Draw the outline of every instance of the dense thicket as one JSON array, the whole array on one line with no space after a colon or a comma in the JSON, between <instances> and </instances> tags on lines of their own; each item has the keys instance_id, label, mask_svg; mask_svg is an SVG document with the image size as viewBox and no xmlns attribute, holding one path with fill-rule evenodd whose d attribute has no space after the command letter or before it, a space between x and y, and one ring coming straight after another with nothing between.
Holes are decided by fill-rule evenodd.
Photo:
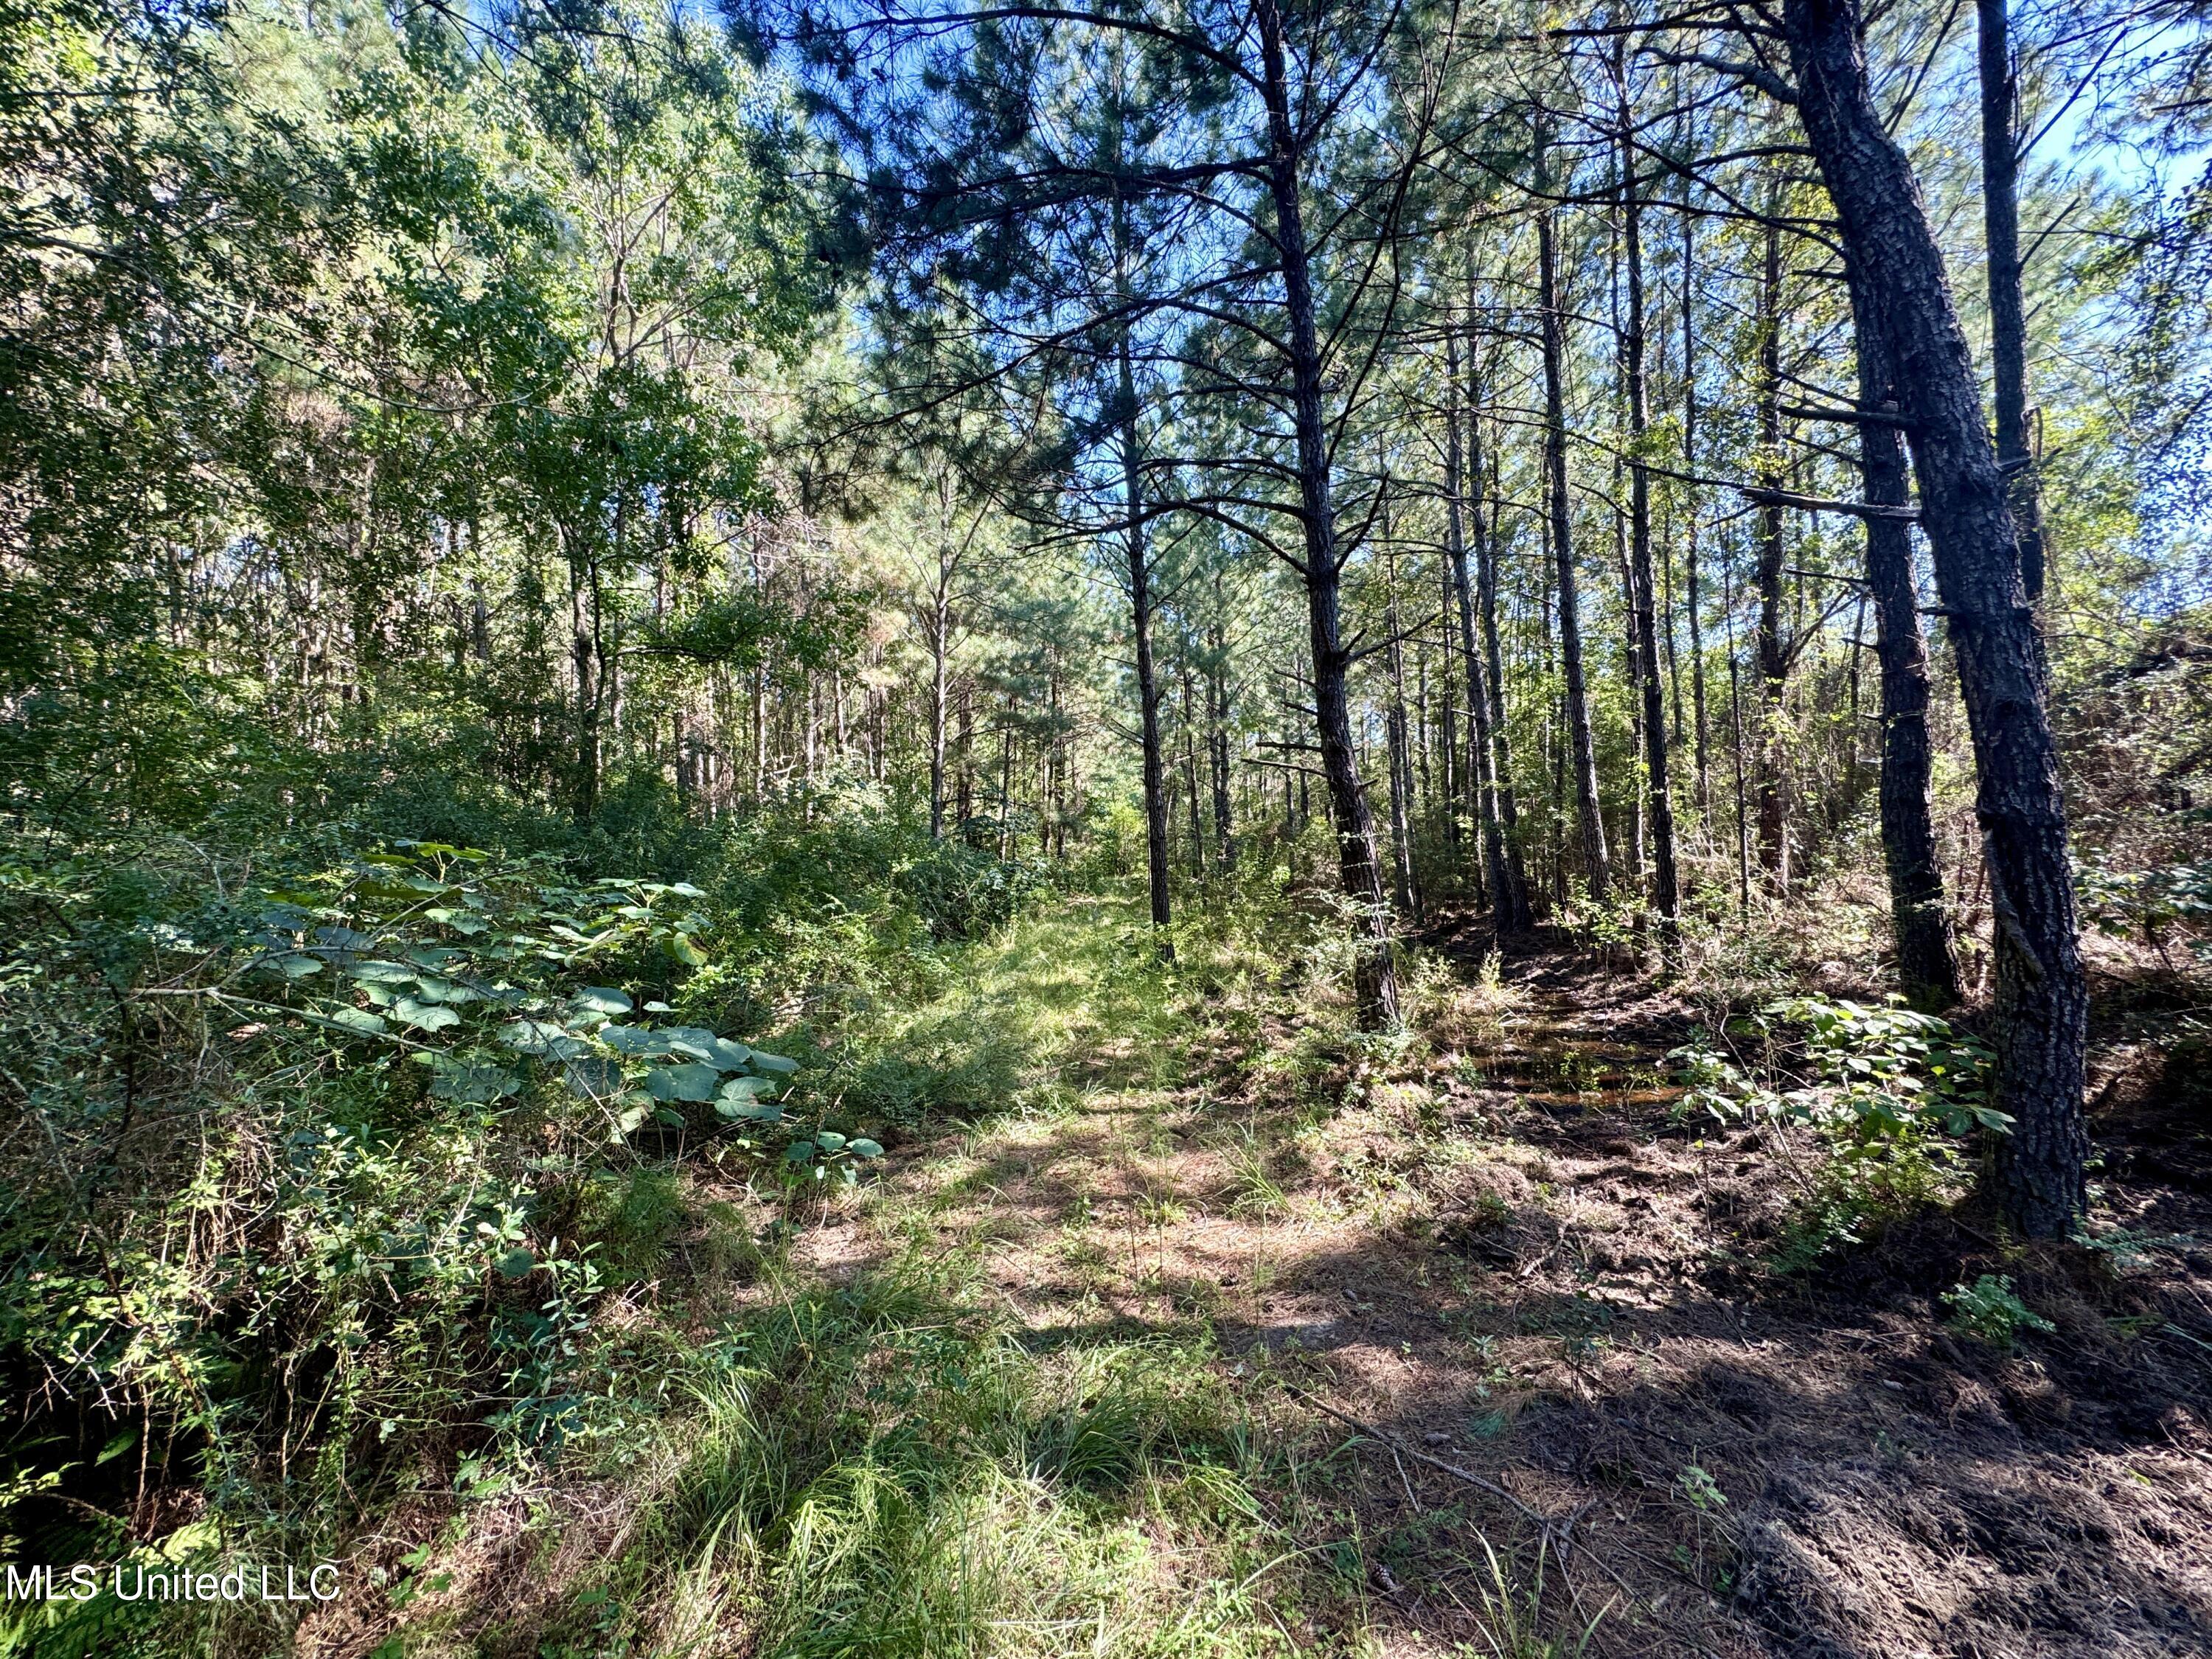
<instances>
[{"instance_id":1,"label":"dense thicket","mask_svg":"<svg viewBox=\"0 0 2212 1659\"><path fill-rule=\"evenodd\" d=\"M475 1471L610 1428L581 1402L635 1380L578 1334L616 1267L557 1242L648 1225L654 1168L713 1150L829 1179L899 1123L978 1104L991 1079L889 1056L868 1022L931 984L930 948L996 926L1038 884L1143 884L1157 953L1260 889L1331 916L1363 1023L1391 1028L1407 947L1442 917L1565 927L1670 984L1822 974L1982 1022L1996 1060L1983 1127L1993 1224L2062 1237L2084 1215L2084 927L2170 953L2212 900L2201 794L2212 759L2212 575L2205 540L2212 198L2200 5L1861 6L1115 4L653 8L613 0L374 10L50 0L0 15L0 1367L24 1401L0 1501L157 1534L163 1471L194 1465L214 1506L330 1535L364 1491L463 1420Z\"/></svg>"}]
</instances>

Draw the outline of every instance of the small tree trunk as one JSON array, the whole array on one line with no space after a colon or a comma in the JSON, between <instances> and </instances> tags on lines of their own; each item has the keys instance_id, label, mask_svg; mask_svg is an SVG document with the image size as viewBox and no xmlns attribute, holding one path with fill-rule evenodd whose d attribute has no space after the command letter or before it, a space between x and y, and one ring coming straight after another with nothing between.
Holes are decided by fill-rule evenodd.
<instances>
[{"instance_id":1,"label":"small tree trunk","mask_svg":"<svg viewBox=\"0 0 2212 1659\"><path fill-rule=\"evenodd\" d=\"M1757 537L1756 583L1759 605L1757 647L1761 695L1758 737L1757 796L1759 863L1776 890L1786 893L1790 879L1784 775L1786 763L1784 693L1789 661L1781 622L1781 585L1785 554L1782 507L1771 499L1760 506ZM1765 231L1763 276L1759 294L1759 333L1761 371L1758 419L1763 455L1762 482L1770 490L1782 488L1780 392L1780 248L1778 230L1770 224Z\"/></svg>"},{"instance_id":2,"label":"small tree trunk","mask_svg":"<svg viewBox=\"0 0 2212 1659\"><path fill-rule=\"evenodd\" d=\"M1182 703L1181 728L1184 791L1187 807L1192 874L1202 878L1206 873L1206 844L1201 819L1201 795L1196 756L1199 720L1194 690L1188 635L1178 652L1177 667Z\"/></svg>"},{"instance_id":3,"label":"small tree trunk","mask_svg":"<svg viewBox=\"0 0 2212 1659\"><path fill-rule=\"evenodd\" d=\"M2036 461L2029 433L2026 359L2027 329L2019 242L2014 82L2009 53L2008 0L1977 0L1985 239L1991 336L1996 452L2000 467L2008 474L2023 587L2031 605L2040 601L2045 584L2046 559Z\"/></svg>"},{"instance_id":4,"label":"small tree trunk","mask_svg":"<svg viewBox=\"0 0 2212 1659\"><path fill-rule=\"evenodd\" d=\"M1237 853L1232 816L1230 724L1231 710L1227 648L1223 613L1220 573L1214 574L1214 614L1211 627L1208 672L1209 750L1212 769L1213 824L1219 866L1224 872L1235 870Z\"/></svg>"},{"instance_id":5,"label":"small tree trunk","mask_svg":"<svg viewBox=\"0 0 2212 1659\"><path fill-rule=\"evenodd\" d=\"M1909 528L1899 520L1876 518L1866 520L1868 590L1874 602L1880 672L1882 738L1879 807L1900 985L1913 1006L1935 1012L1956 1002L1959 993L1930 803L1931 749L1928 728L1929 665L1919 617ZM1866 501L1903 506L1908 501L1906 456L1899 430L1893 425L1867 420L1858 426ZM1863 408L1870 412L1893 411L1899 405L1880 332L1869 331L1857 343L1859 393ZM1870 315L1873 307L1853 276L1853 304L1857 315Z\"/></svg>"},{"instance_id":6,"label":"small tree trunk","mask_svg":"<svg viewBox=\"0 0 2212 1659\"><path fill-rule=\"evenodd\" d=\"M933 668L930 713L930 828L933 840L942 839L945 828L949 709L949 611L941 587L932 605L930 641Z\"/></svg>"},{"instance_id":7,"label":"small tree trunk","mask_svg":"<svg viewBox=\"0 0 2212 1659\"><path fill-rule=\"evenodd\" d=\"M1548 208L1538 215L1541 346L1546 397L1545 459L1556 580L1561 659L1565 685L1565 716L1571 750L1583 871L1592 900L1604 901L1609 888L1609 860L1600 802L1582 643L1576 562L1571 540L1566 453L1564 318L1558 275L1553 214ZM1538 166L1540 186L1548 186L1540 141Z\"/></svg>"},{"instance_id":8,"label":"small tree trunk","mask_svg":"<svg viewBox=\"0 0 2212 1659\"><path fill-rule=\"evenodd\" d=\"M1680 929L1680 894L1664 702L1662 689L1650 528L1650 477L1644 447L1648 428L1641 213L1629 137L1631 111L1623 100L1620 137L1626 291L1624 352L1631 434L1630 570L1636 648L1642 657L1642 719L1650 813L1653 906L1658 917L1662 956L1672 956Z\"/></svg>"}]
</instances>

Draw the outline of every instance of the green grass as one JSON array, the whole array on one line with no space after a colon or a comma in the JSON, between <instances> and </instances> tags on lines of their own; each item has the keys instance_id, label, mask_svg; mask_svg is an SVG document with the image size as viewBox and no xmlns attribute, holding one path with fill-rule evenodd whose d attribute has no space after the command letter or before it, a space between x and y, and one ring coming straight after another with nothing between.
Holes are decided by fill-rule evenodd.
<instances>
[{"instance_id":1,"label":"green grass","mask_svg":"<svg viewBox=\"0 0 2212 1659\"><path fill-rule=\"evenodd\" d=\"M1331 957L1280 893L1259 886L1193 911L1164 964L1133 895L1072 894L1032 905L987 938L917 946L893 996L850 1001L778 1033L779 1046L808 1055L794 1115L911 1133L882 1183L789 1200L775 1182L674 1158L606 1159L577 1186L565 1225L587 1242L599 1285L574 1311L578 1431L557 1457L483 1463L481 1483L423 1468L420 1506L374 1498L351 1533L347 1626L379 1659L606 1659L737 1653L775 1659L1370 1654L1376 1646L1368 1563L1399 1543L1363 1534L1342 1437L1278 1389L1266 1354L1223 1360L1207 1317L1217 1288L1168 1276L1166 1238L1213 1198L1178 1178L1184 1149L1222 1156L1225 1209L1267 1225L1305 1206L1299 1137L1317 1134L1364 1074ZM145 1608L130 1616L131 1653L258 1658L283 1639L264 1616ZM1035 1322L996 1282L1006 1243L1047 1256L1077 1283L1051 1317ZM76 1659L67 1632L0 1618L0 1652ZM1042 1218L1000 1200L1042 1159L1073 1182ZM1492 1619L1517 1656L1536 1604L1517 1601ZM251 1517L223 1516L223 1548L258 1550ZM1093 1215L1091 1182L1121 1190L1115 1221ZM1421 1552L1473 1550L1480 1534L1456 1527ZM826 1256L792 1241L834 1219ZM1255 1295L1274 1275L1256 1251L1248 1271Z\"/></svg>"},{"instance_id":2,"label":"green grass","mask_svg":"<svg viewBox=\"0 0 2212 1659\"><path fill-rule=\"evenodd\" d=\"M1304 1555L1273 1516L1284 1476L1200 1339L1073 1343L1036 1352L1018 1324L985 1310L961 1261L915 1253L848 1289L799 1291L702 1359L686 1384L693 1406L669 1425L666 1462L624 1551L599 1581L577 1586L539 1650L559 1659L614 1651L681 1653L742 1632L746 1651L778 1656L1232 1655L1283 1653L1311 1590Z\"/></svg>"}]
</instances>

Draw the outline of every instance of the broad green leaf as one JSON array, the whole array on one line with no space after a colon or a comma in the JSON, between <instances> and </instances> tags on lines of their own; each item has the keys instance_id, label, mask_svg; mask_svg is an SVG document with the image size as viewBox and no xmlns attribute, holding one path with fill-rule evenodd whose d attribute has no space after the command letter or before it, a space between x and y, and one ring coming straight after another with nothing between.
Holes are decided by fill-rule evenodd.
<instances>
[{"instance_id":1,"label":"broad green leaf","mask_svg":"<svg viewBox=\"0 0 2212 1659\"><path fill-rule=\"evenodd\" d=\"M365 984L400 985L411 983L417 978L416 970L401 963L379 959L355 961L347 965L345 970L350 976Z\"/></svg>"},{"instance_id":2,"label":"broad green leaf","mask_svg":"<svg viewBox=\"0 0 2212 1659\"><path fill-rule=\"evenodd\" d=\"M783 1117L783 1109L780 1104L741 1097L724 1097L715 1103L719 1115L733 1120L743 1119L769 1124L781 1122Z\"/></svg>"},{"instance_id":3,"label":"broad green leaf","mask_svg":"<svg viewBox=\"0 0 2212 1659\"><path fill-rule=\"evenodd\" d=\"M496 1065L456 1065L438 1055L430 1091L434 1097L476 1104L487 1104L511 1095L520 1090L521 1079Z\"/></svg>"},{"instance_id":4,"label":"broad green leaf","mask_svg":"<svg viewBox=\"0 0 2212 1659\"><path fill-rule=\"evenodd\" d=\"M647 1074L642 1085L653 1098L663 1101L707 1102L714 1097L718 1076L712 1067L696 1062L659 1066Z\"/></svg>"},{"instance_id":5,"label":"broad green leaf","mask_svg":"<svg viewBox=\"0 0 2212 1659\"><path fill-rule=\"evenodd\" d=\"M291 980L303 978L321 972L325 963L317 957L304 951L271 952L252 963L254 969L272 969Z\"/></svg>"},{"instance_id":6,"label":"broad green leaf","mask_svg":"<svg viewBox=\"0 0 2212 1659\"><path fill-rule=\"evenodd\" d=\"M339 1006L328 1010L321 1018L326 1023L363 1036L383 1036L387 1030L386 1022L379 1016L348 1006Z\"/></svg>"},{"instance_id":7,"label":"broad green leaf","mask_svg":"<svg viewBox=\"0 0 2212 1659\"><path fill-rule=\"evenodd\" d=\"M846 1150L854 1157L865 1159L878 1158L884 1156L884 1150L878 1143L869 1138L855 1138L848 1143Z\"/></svg>"},{"instance_id":8,"label":"broad green leaf","mask_svg":"<svg viewBox=\"0 0 2212 1659\"><path fill-rule=\"evenodd\" d=\"M824 1131L816 1136L817 1145L825 1152L832 1152L843 1149L846 1144L846 1139L841 1133Z\"/></svg>"},{"instance_id":9,"label":"broad green leaf","mask_svg":"<svg viewBox=\"0 0 2212 1659\"><path fill-rule=\"evenodd\" d=\"M721 1085L720 1097L726 1100L755 1100L771 1095L781 1085L775 1079L757 1076L744 1076L728 1079Z\"/></svg>"},{"instance_id":10,"label":"broad green leaf","mask_svg":"<svg viewBox=\"0 0 2212 1659\"><path fill-rule=\"evenodd\" d=\"M798 1063L793 1060L754 1049L750 1052L749 1064L756 1070L781 1076L791 1075L798 1069Z\"/></svg>"},{"instance_id":11,"label":"broad green leaf","mask_svg":"<svg viewBox=\"0 0 2212 1659\"><path fill-rule=\"evenodd\" d=\"M576 993L571 1000L572 1006L580 1012L595 1013L610 1017L629 1012L635 1006L628 994L615 988L586 987Z\"/></svg>"},{"instance_id":12,"label":"broad green leaf","mask_svg":"<svg viewBox=\"0 0 2212 1659\"><path fill-rule=\"evenodd\" d=\"M557 1024L548 1021L523 1018L512 1021L500 1028L501 1041L525 1054L545 1059L571 1059L587 1052L587 1045Z\"/></svg>"},{"instance_id":13,"label":"broad green leaf","mask_svg":"<svg viewBox=\"0 0 2212 1659\"><path fill-rule=\"evenodd\" d=\"M452 1009L437 1003L422 1000L411 996L401 996L392 1005L392 1015L412 1028L430 1033L459 1023L460 1016Z\"/></svg>"},{"instance_id":14,"label":"broad green leaf","mask_svg":"<svg viewBox=\"0 0 2212 1659\"><path fill-rule=\"evenodd\" d=\"M497 1270L502 1276L511 1279L520 1279L526 1276L536 1268L537 1260L533 1253L526 1248L518 1247L505 1253L495 1264Z\"/></svg>"},{"instance_id":15,"label":"broad green leaf","mask_svg":"<svg viewBox=\"0 0 2212 1659\"><path fill-rule=\"evenodd\" d=\"M680 1028L667 1034L671 1046L675 1051L702 1061L723 1072L735 1071L747 1064L751 1051L743 1045L730 1042L701 1028Z\"/></svg>"},{"instance_id":16,"label":"broad green leaf","mask_svg":"<svg viewBox=\"0 0 2212 1659\"><path fill-rule=\"evenodd\" d=\"M671 1042L666 1035L636 1027L611 1024L602 1027L596 1034L599 1041L625 1054L639 1057L665 1056L672 1052Z\"/></svg>"}]
</instances>

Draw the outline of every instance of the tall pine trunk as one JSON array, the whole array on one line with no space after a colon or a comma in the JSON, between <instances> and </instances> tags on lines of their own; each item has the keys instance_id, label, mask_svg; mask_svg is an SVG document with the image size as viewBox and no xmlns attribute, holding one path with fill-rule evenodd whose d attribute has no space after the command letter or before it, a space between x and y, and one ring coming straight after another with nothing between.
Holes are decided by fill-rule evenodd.
<instances>
[{"instance_id":1,"label":"tall pine trunk","mask_svg":"<svg viewBox=\"0 0 2212 1659\"><path fill-rule=\"evenodd\" d=\"M1755 577L1759 606L1757 647L1761 694L1757 763L1758 842L1761 866L1778 891L1787 891L1790 875L1784 774L1786 767L1784 694L1789 658L1783 636L1781 580L1785 554L1783 508L1771 495L1759 507ZM1771 492L1784 486L1780 406L1780 251L1778 230L1771 224L1765 230L1759 319L1760 368L1758 432L1763 453L1762 482Z\"/></svg>"},{"instance_id":2,"label":"tall pine trunk","mask_svg":"<svg viewBox=\"0 0 2212 1659\"><path fill-rule=\"evenodd\" d=\"M1477 642L1476 595L1468 576L1468 535L1470 529L1478 539L1484 536L1479 428L1471 407L1467 428L1468 446L1463 453L1460 421L1456 336L1447 334L1447 365L1453 391L1447 401L1447 548L1449 574L1459 628L1459 641L1469 718L1467 783L1478 833L1495 930L1520 931L1529 926L1525 881L1508 860L1496 773L1492 723L1493 703ZM1468 389L1471 401L1480 393L1474 364L1474 343L1470 337Z\"/></svg>"},{"instance_id":3,"label":"tall pine trunk","mask_svg":"<svg viewBox=\"0 0 2212 1659\"><path fill-rule=\"evenodd\" d=\"M1146 816L1147 882L1150 915L1160 958L1173 961L1168 810L1159 713L1160 690L1152 647L1152 596L1142 504L1134 385L1129 344L1125 334L1119 345L1118 361L1123 490L1127 510L1126 552L1140 719L1141 778Z\"/></svg>"},{"instance_id":4,"label":"tall pine trunk","mask_svg":"<svg viewBox=\"0 0 2212 1659\"><path fill-rule=\"evenodd\" d=\"M1916 1007L1938 1011L1957 1001L1959 990L1930 805L1931 747L1928 726L1929 663L1919 618L1909 527L1899 517L1870 517L1865 521L1867 580L1875 607L1882 732L1879 808L1900 986ZM1908 501L1907 462L1900 428L1881 416L1896 410L1898 399L1882 337L1875 331L1860 336L1857 348L1860 404L1859 441L1866 500L1869 504L1904 506ZM1867 316L1873 308L1853 276L1854 313Z\"/></svg>"},{"instance_id":5,"label":"tall pine trunk","mask_svg":"<svg viewBox=\"0 0 2212 1659\"><path fill-rule=\"evenodd\" d=\"M2014 84L2010 59L2008 0L1977 0L1984 216L1997 459L2008 477L2024 590L2031 605L2041 599L2046 560L2037 471L2028 428L2026 318L2019 240Z\"/></svg>"},{"instance_id":6,"label":"tall pine trunk","mask_svg":"<svg viewBox=\"0 0 2212 1659\"><path fill-rule=\"evenodd\" d=\"M1469 527L1473 534L1478 614L1482 635L1487 699L1487 741L1477 760L1488 799L1495 805L1502 854L1503 888L1497 916L1500 929L1520 932L1534 925L1534 913L1526 872L1514 782L1500 633L1498 622L1498 539L1495 513L1486 511L1489 499L1474 341L1470 336L1468 434Z\"/></svg>"},{"instance_id":7,"label":"tall pine trunk","mask_svg":"<svg viewBox=\"0 0 2212 1659\"><path fill-rule=\"evenodd\" d=\"M1389 917L1378 865L1373 818L1355 759L1347 683L1352 653L1341 637L1340 593L1343 556L1339 551L1323 401L1323 362L1300 192L1301 155L1291 115L1283 16L1275 0L1260 0L1255 9L1261 44L1269 137L1267 171L1274 216L1273 237L1282 270L1304 547L1301 571L1308 602L1316 732L1336 830L1342 891L1358 912L1365 940L1354 965L1355 995L1361 1024L1370 1030L1397 1024L1399 1010Z\"/></svg>"},{"instance_id":8,"label":"tall pine trunk","mask_svg":"<svg viewBox=\"0 0 2212 1659\"><path fill-rule=\"evenodd\" d=\"M1711 806L1709 719L1705 676L1697 486L1686 482L1683 486L1685 522L1685 602L1691 652L1695 765L1698 806L1705 819L1704 834L1710 835ZM1695 345L1693 216L1686 212L1682 215L1683 257L1682 323L1683 469L1692 477L1699 471L1697 450L1698 416Z\"/></svg>"},{"instance_id":9,"label":"tall pine trunk","mask_svg":"<svg viewBox=\"0 0 2212 1659\"><path fill-rule=\"evenodd\" d=\"M1590 899L1603 902L1609 890L1609 860L1599 797L1583 655L1568 490L1565 403L1565 320L1559 289L1553 211L1548 206L1538 215L1540 340L1546 397L1545 465L1555 575L1568 739L1571 752L1582 866ZM1539 140L1539 190L1549 188L1543 142Z\"/></svg>"},{"instance_id":10,"label":"tall pine trunk","mask_svg":"<svg viewBox=\"0 0 2212 1659\"><path fill-rule=\"evenodd\" d=\"M1669 954L1679 934L1680 907L1667 730L1661 676L1650 527L1650 477L1646 453L1648 403L1641 214L1630 138L1630 109L1623 100L1620 140L1626 289L1624 350L1632 452L1630 489L1630 570L1635 644L1641 661L1643 735L1649 799L1653 905L1657 915L1662 954Z\"/></svg>"},{"instance_id":11,"label":"tall pine trunk","mask_svg":"<svg viewBox=\"0 0 2212 1659\"><path fill-rule=\"evenodd\" d=\"M2021 578L2008 490L1983 414L1979 386L1939 251L1907 159L1885 127L1869 87L1861 14L1855 0L1784 0L1783 14L1803 124L1840 221L1842 239L1859 277L1862 331L1881 332L1905 422L1943 613L1948 619L1978 764L1978 816L1983 831L1996 931L1995 1103L2016 1120L1996 1146L1997 1196L2011 1223L2032 1237L2064 1236L2085 1211L2088 1139L2082 1097L2087 1001L2042 641Z\"/></svg>"}]
</instances>

